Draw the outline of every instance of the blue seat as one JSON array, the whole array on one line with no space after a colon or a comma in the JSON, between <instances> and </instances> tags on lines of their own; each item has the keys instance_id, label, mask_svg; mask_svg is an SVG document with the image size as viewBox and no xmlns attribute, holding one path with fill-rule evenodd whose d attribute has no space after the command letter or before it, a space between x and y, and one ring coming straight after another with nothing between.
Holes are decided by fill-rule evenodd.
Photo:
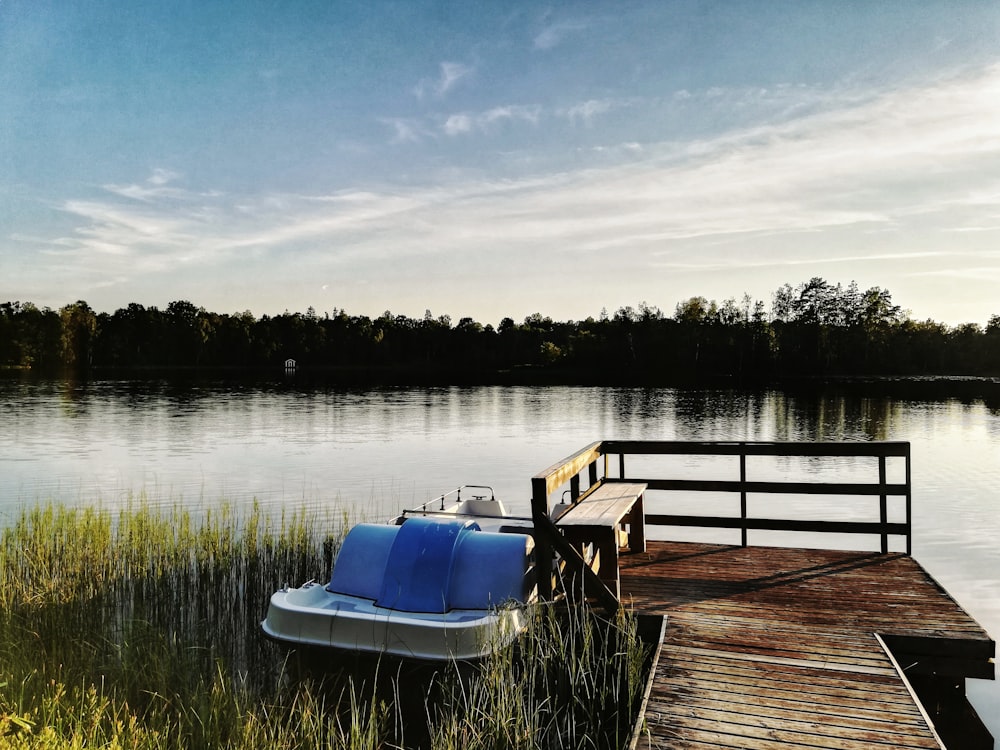
<instances>
[{"instance_id":1,"label":"blue seat","mask_svg":"<svg viewBox=\"0 0 1000 750\"><path fill-rule=\"evenodd\" d=\"M444 613L454 609L489 609L511 600L524 601L527 594L525 576L529 537L525 535L483 532L474 521L443 521L417 517L408 519L400 526L360 524L351 529L344 540L327 591L374 600L377 606L407 612Z\"/></svg>"},{"instance_id":2,"label":"blue seat","mask_svg":"<svg viewBox=\"0 0 1000 750\"><path fill-rule=\"evenodd\" d=\"M529 537L523 534L483 532L464 536L458 548L449 589L449 602L453 609L488 609L511 601L524 602L527 597L529 585L526 575Z\"/></svg>"},{"instance_id":3,"label":"blue seat","mask_svg":"<svg viewBox=\"0 0 1000 750\"><path fill-rule=\"evenodd\" d=\"M410 518L400 526L386 565L380 594L376 602L378 606L409 612L442 613L450 611L449 594L455 551L462 537L477 532L480 528L472 521L444 522L423 518Z\"/></svg>"},{"instance_id":4,"label":"blue seat","mask_svg":"<svg viewBox=\"0 0 1000 750\"><path fill-rule=\"evenodd\" d=\"M358 524L351 529L345 537L337 557L330 582L327 587L327 591L374 600L377 599L381 590L385 567L399 527L380 524Z\"/></svg>"}]
</instances>

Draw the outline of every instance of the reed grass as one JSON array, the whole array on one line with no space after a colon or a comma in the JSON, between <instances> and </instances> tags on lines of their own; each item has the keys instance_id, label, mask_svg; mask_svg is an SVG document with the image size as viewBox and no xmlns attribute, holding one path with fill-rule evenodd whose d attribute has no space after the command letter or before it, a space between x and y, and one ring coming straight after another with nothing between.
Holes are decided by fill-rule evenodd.
<instances>
[{"instance_id":1,"label":"reed grass","mask_svg":"<svg viewBox=\"0 0 1000 750\"><path fill-rule=\"evenodd\" d=\"M240 513L225 505L197 515L183 508L154 509L140 497L120 511L44 504L24 511L0 536L0 748L341 748L354 750L408 746L494 748L621 747L629 732L641 689L644 651L628 614L602 621L583 609L559 613L549 607L536 609L519 649L499 651L472 670L452 664L421 685L418 717L406 707L413 702L413 684L387 669L381 678L362 680L341 674L327 680L299 679L289 668L285 651L262 637L258 628L273 590L328 576L327 561L350 524L345 515L303 511L272 517L256 505Z\"/></svg>"},{"instance_id":2,"label":"reed grass","mask_svg":"<svg viewBox=\"0 0 1000 750\"><path fill-rule=\"evenodd\" d=\"M635 617L621 609L611 620L599 617L584 605L569 608L537 607L517 649L496 652L477 670L465 673L455 670L444 683L438 705L429 711L433 747L448 750L463 748L493 748L513 750L520 748L622 748L629 742L642 693L648 653L638 634Z\"/></svg>"}]
</instances>

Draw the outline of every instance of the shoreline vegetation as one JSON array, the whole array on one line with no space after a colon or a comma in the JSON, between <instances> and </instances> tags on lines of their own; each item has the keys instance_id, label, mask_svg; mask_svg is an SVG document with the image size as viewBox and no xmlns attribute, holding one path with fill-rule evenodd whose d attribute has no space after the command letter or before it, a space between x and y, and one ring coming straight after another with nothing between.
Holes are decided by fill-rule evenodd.
<instances>
[{"instance_id":1,"label":"shoreline vegetation","mask_svg":"<svg viewBox=\"0 0 1000 750\"><path fill-rule=\"evenodd\" d=\"M535 312L518 324L508 316L495 327L466 317L454 324L449 315L434 316L429 309L419 320L387 311L377 318L352 315L341 309L256 317L250 311L223 315L180 299L161 309L133 303L112 313L96 312L83 300L54 310L23 302L0 302L0 369L49 374L73 373L79 376L117 374L275 372L293 360L295 371L348 383L684 385L694 383L770 384L808 380L951 377L1000 378L1000 314L993 315L984 327L974 323L949 326L929 320L917 321L893 302L890 292L875 286L862 292L853 281L845 286L816 277L794 287L787 283L773 293L770 306L747 295L717 303L698 296L677 303L671 316L645 302L583 320L559 322Z\"/></svg>"},{"instance_id":2,"label":"shoreline vegetation","mask_svg":"<svg viewBox=\"0 0 1000 750\"><path fill-rule=\"evenodd\" d=\"M404 676L400 665L331 663L322 671L297 669L299 660L263 637L258 628L271 593L286 582L296 584L328 575L328 560L350 523L346 516L322 517L313 511L267 516L258 506L239 514L226 506L194 515L184 509L153 510L140 499L121 511L43 504L24 510L0 538L0 748L398 748L622 747L628 742L643 688L643 664L649 652L638 637L635 617L623 611L608 621L582 609L569 614L539 607L518 650L498 653L473 669L461 664Z\"/></svg>"}]
</instances>

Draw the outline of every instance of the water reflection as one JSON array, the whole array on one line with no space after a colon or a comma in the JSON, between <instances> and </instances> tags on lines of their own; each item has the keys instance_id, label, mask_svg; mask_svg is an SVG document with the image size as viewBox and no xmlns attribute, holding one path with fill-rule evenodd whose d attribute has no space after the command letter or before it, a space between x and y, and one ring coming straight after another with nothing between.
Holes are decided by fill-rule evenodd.
<instances>
[{"instance_id":1,"label":"water reflection","mask_svg":"<svg viewBox=\"0 0 1000 750\"><path fill-rule=\"evenodd\" d=\"M981 428L988 447L1000 442L1000 419L982 403L898 401L885 396L809 395L771 391L750 392L614 388L394 388L366 389L303 388L290 381L257 384L150 381L94 381L89 383L0 381L0 392L8 417L1 445L7 470L0 482L0 507L44 496L46 477L59 479L58 485L103 495L108 490L94 477L115 470L125 485L144 489L151 476L161 485L185 488L194 469L200 473L199 493L210 499L218 486L249 498L282 499L292 470L305 482L312 476L324 495L367 493L371 480L385 477L423 487L422 477L439 480L423 466L435 453L452 459L467 455L471 469L521 477L524 483L534 472L597 438L692 440L865 440L912 439L927 435L955 439ZM451 460L440 461L450 474L464 474ZM472 479L452 476L449 483Z\"/></svg>"},{"instance_id":2,"label":"water reflection","mask_svg":"<svg viewBox=\"0 0 1000 750\"><path fill-rule=\"evenodd\" d=\"M643 388L635 389L625 388L611 389L609 394L611 407L614 412L609 415L616 424L623 425L630 425L637 421L644 429L648 429L651 423L661 420L663 416L673 411L675 400L675 392L671 390Z\"/></svg>"},{"instance_id":3,"label":"water reflection","mask_svg":"<svg viewBox=\"0 0 1000 750\"><path fill-rule=\"evenodd\" d=\"M885 397L850 397L843 394L823 395L797 395L774 391L739 391L648 389L617 389L610 392L613 423L647 437L651 434L673 432L673 439L684 440L886 440L893 431L893 423L900 413L901 404Z\"/></svg>"}]
</instances>

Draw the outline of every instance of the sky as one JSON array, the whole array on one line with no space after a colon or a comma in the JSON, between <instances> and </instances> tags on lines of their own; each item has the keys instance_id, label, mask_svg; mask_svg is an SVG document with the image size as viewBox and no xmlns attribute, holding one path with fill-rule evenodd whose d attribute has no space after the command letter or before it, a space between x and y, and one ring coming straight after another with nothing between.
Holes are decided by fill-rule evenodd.
<instances>
[{"instance_id":1,"label":"sky","mask_svg":"<svg viewBox=\"0 0 1000 750\"><path fill-rule=\"evenodd\" d=\"M697 295L720 302L747 294L769 306L775 289L817 278L886 289L913 319L985 325L1000 303L1000 2L964 0L667 0L602 2L265 0L0 0L0 299L56 308L81 299L100 312L185 299L214 312L268 314L345 309L349 314L470 317L485 324L536 313L572 321L644 303L672 314L678 302Z\"/></svg>"}]
</instances>

